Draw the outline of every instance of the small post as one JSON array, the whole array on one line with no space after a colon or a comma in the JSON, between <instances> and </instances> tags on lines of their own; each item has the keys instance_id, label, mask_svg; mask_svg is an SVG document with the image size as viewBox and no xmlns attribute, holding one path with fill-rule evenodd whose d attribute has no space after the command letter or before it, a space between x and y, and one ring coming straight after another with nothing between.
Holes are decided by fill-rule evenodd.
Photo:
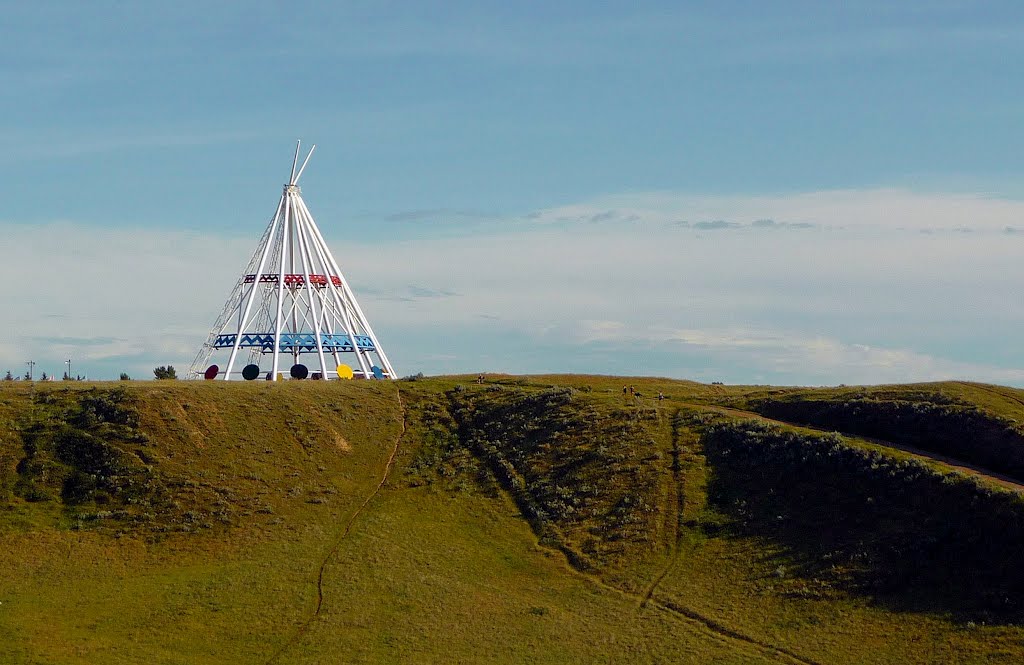
<instances>
[{"instance_id":1,"label":"small post","mask_svg":"<svg viewBox=\"0 0 1024 665\"><path fill-rule=\"evenodd\" d=\"M32 360L26 362L29 368L29 381L34 380L33 373L36 362Z\"/></svg>"}]
</instances>

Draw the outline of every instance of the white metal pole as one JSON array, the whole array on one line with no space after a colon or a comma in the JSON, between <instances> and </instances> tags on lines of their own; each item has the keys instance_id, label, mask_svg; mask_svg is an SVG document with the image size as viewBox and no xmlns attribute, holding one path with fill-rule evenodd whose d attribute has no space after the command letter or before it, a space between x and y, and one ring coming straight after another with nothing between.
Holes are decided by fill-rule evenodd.
<instances>
[{"instance_id":1,"label":"white metal pole","mask_svg":"<svg viewBox=\"0 0 1024 665\"><path fill-rule=\"evenodd\" d=\"M331 290L340 309L343 324L346 329L354 348L354 353L365 378L370 374L370 365L367 361L365 352L360 349L356 337L362 331L353 319L350 311L348 298L338 292L338 288L329 277ZM328 268L339 277L339 281L345 282L338 266L325 243L309 211L300 196L299 201L303 215L307 220L318 249L328 262Z\"/></svg>"},{"instance_id":2,"label":"white metal pole","mask_svg":"<svg viewBox=\"0 0 1024 665\"><path fill-rule=\"evenodd\" d=\"M236 338L225 371L224 380L229 380L231 370L240 346L242 335L252 307L257 289L261 288L261 279L264 266L274 240L274 233L280 219L281 210L285 202L285 197L283 193L277 211L271 225L271 230L264 247L247 300L236 334Z\"/></svg>"},{"instance_id":3,"label":"white metal pole","mask_svg":"<svg viewBox=\"0 0 1024 665\"><path fill-rule=\"evenodd\" d=\"M301 140L298 139L293 160L289 182L289 185L294 185L296 177L296 166L301 144Z\"/></svg>"},{"instance_id":4,"label":"white metal pole","mask_svg":"<svg viewBox=\"0 0 1024 665\"><path fill-rule=\"evenodd\" d=\"M363 376L369 376L372 363L368 363L365 352L360 349L355 337L362 332L357 323L352 317L352 312L343 294L331 279L330 291L338 308L338 315L341 320L341 324L352 343L352 352ZM332 266L328 257L330 252L323 243L318 234L311 238L323 260L331 277L335 277L338 272L337 266ZM308 219L311 228L315 228L316 224L303 200L303 215Z\"/></svg>"},{"instance_id":5,"label":"white metal pole","mask_svg":"<svg viewBox=\"0 0 1024 665\"><path fill-rule=\"evenodd\" d=\"M296 263L296 246L295 237L297 233L295 203L297 186L293 186L289 192L289 198L290 232L288 236L289 268L289 274L293 275L297 274ZM290 332L294 337L299 331L299 325L298 321L299 307L302 300L302 292L293 284L287 287L291 296L289 313L291 320ZM292 361L293 365L298 363L299 353L298 344L292 344ZM288 315L284 318L287 322Z\"/></svg>"},{"instance_id":6,"label":"white metal pole","mask_svg":"<svg viewBox=\"0 0 1024 665\"><path fill-rule=\"evenodd\" d=\"M310 158L314 151L316 146L314 143L302 164L297 175L294 178L292 184L297 184L305 168L308 163Z\"/></svg>"},{"instance_id":7,"label":"white metal pole","mask_svg":"<svg viewBox=\"0 0 1024 665\"><path fill-rule=\"evenodd\" d=\"M358 333L365 332L371 339L385 369L390 372L392 371L386 357L380 349L379 344L360 309L353 293L347 286L347 281L315 223L310 226L342 284L342 298L347 310L351 308L356 319L354 323L349 317L349 327L356 355L365 376L370 375L370 369L366 351L361 350L354 336ZM312 215L305 206L304 201L300 200L305 215L312 220Z\"/></svg>"},{"instance_id":8,"label":"white metal pole","mask_svg":"<svg viewBox=\"0 0 1024 665\"><path fill-rule=\"evenodd\" d=\"M281 343L282 313L286 263L287 258L289 209L291 204L291 197L285 195L285 204L283 229L279 269L278 294L276 309L272 373L271 380L277 382L279 367L279 359Z\"/></svg>"},{"instance_id":9,"label":"white metal pole","mask_svg":"<svg viewBox=\"0 0 1024 665\"><path fill-rule=\"evenodd\" d=\"M388 360L358 303L341 270L322 237L317 227L313 224L312 228L317 235L333 265L337 270L339 279L342 283L346 297L346 301L350 303L358 316L359 322L364 328L366 333L374 343L376 351L386 371L388 371L390 378L396 378L393 368ZM304 202L299 201L304 207ZM307 208L305 214L309 214Z\"/></svg>"},{"instance_id":10,"label":"white metal pole","mask_svg":"<svg viewBox=\"0 0 1024 665\"><path fill-rule=\"evenodd\" d=\"M337 320L343 330L347 332L352 328L350 319L332 279L334 271L324 254L324 251L316 237L310 234L310 243L316 253L328 282L326 290L331 299L323 298L322 308L325 324L331 335L335 334L335 321ZM336 344L331 351L336 367L342 363ZM334 303L335 311L330 313L328 305L332 299Z\"/></svg>"},{"instance_id":11,"label":"white metal pole","mask_svg":"<svg viewBox=\"0 0 1024 665\"><path fill-rule=\"evenodd\" d=\"M326 364L323 351L319 313L316 306L316 288L312 282L310 268L312 260L304 239L304 221L301 214L295 218L300 256L305 278L305 287L313 319L316 348L320 364L321 377L326 379Z\"/></svg>"},{"instance_id":12,"label":"white metal pole","mask_svg":"<svg viewBox=\"0 0 1024 665\"><path fill-rule=\"evenodd\" d=\"M201 374L200 370L204 368L212 355L217 350L214 345L216 339L228 325L230 316L240 308L235 303L236 297L241 303L241 295L244 290L244 281L240 279L236 281L223 309L214 324L207 339L193 360L186 378L193 379L198 378ZM276 211L266 226L260 239L246 266L244 274L249 274L250 271L255 269L261 252L260 248L264 247L269 237L273 220L278 215Z\"/></svg>"}]
</instances>

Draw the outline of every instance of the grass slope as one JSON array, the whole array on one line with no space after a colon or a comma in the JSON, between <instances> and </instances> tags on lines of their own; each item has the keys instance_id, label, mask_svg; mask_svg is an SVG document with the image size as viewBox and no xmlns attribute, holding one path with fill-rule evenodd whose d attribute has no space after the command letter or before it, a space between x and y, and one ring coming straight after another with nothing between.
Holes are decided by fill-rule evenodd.
<instances>
[{"instance_id":1,"label":"grass slope","mask_svg":"<svg viewBox=\"0 0 1024 665\"><path fill-rule=\"evenodd\" d=\"M765 422L751 410L769 413L772 404L883 404L914 405L936 417L983 419L981 436L951 452L997 450L1007 460L1015 450L990 437L1024 420L1020 391L969 383L817 390L714 386L664 379L578 376L493 377L483 386L464 376L401 382L246 384L174 383L3 385L0 398L0 661L16 663L593 662L1021 662L1024 647L1013 562L1020 552L1020 499L1002 486L879 442ZM923 421L908 419L889 439L950 452ZM873 411L860 420L846 415L842 432L884 439L867 425L883 420ZM901 552L920 575L892 578L889 558ZM834 423L805 418L807 407L773 417L835 430Z\"/></svg>"},{"instance_id":2,"label":"grass slope","mask_svg":"<svg viewBox=\"0 0 1024 665\"><path fill-rule=\"evenodd\" d=\"M948 382L905 386L803 390L745 395L735 400L734 404L770 417L875 438L948 456L1004 474L1016 479L1024 479L1024 391L978 384Z\"/></svg>"}]
</instances>

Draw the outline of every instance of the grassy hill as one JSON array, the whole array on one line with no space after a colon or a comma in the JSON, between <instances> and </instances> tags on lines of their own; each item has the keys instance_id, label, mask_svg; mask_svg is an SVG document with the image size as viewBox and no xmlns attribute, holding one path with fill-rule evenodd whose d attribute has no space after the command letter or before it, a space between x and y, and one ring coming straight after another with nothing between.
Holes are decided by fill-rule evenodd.
<instances>
[{"instance_id":1,"label":"grassy hill","mask_svg":"<svg viewBox=\"0 0 1024 665\"><path fill-rule=\"evenodd\" d=\"M469 376L395 382L6 384L0 392L0 663L613 662L848 663L1021 662L1024 654L1024 575L1017 570L1024 543L1023 391L963 383L821 389L719 386L661 379L581 376L492 376L482 385Z\"/></svg>"}]
</instances>

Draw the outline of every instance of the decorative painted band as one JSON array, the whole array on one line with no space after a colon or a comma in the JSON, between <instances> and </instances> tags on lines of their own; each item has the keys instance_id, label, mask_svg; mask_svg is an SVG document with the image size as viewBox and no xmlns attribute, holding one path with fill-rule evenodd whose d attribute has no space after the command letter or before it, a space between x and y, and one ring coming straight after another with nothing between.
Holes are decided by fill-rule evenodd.
<instances>
[{"instance_id":1,"label":"decorative painted band","mask_svg":"<svg viewBox=\"0 0 1024 665\"><path fill-rule=\"evenodd\" d=\"M286 286L305 286L305 274L284 274L284 281ZM321 274L310 274L309 279L310 283L319 287L323 287L327 285L328 276ZM279 283L279 275L276 273L264 273L259 276L259 283L270 283L275 284ZM248 274L244 276L244 283L252 283L256 281L256 274ZM334 285L340 287L342 284L340 277L332 275L328 277Z\"/></svg>"},{"instance_id":2,"label":"decorative painted band","mask_svg":"<svg viewBox=\"0 0 1024 665\"><path fill-rule=\"evenodd\" d=\"M307 334L281 333L280 352L317 352L317 347L315 334L311 333ZM274 351L274 333L243 333L238 348L257 348L266 354ZM322 333L321 338L322 346L325 351L335 352L354 352L356 349L349 335ZM213 344L215 349L232 348L236 340L237 334L223 334L217 336ZM375 351L375 346L371 338L365 335L355 335L355 343L361 351Z\"/></svg>"}]
</instances>

